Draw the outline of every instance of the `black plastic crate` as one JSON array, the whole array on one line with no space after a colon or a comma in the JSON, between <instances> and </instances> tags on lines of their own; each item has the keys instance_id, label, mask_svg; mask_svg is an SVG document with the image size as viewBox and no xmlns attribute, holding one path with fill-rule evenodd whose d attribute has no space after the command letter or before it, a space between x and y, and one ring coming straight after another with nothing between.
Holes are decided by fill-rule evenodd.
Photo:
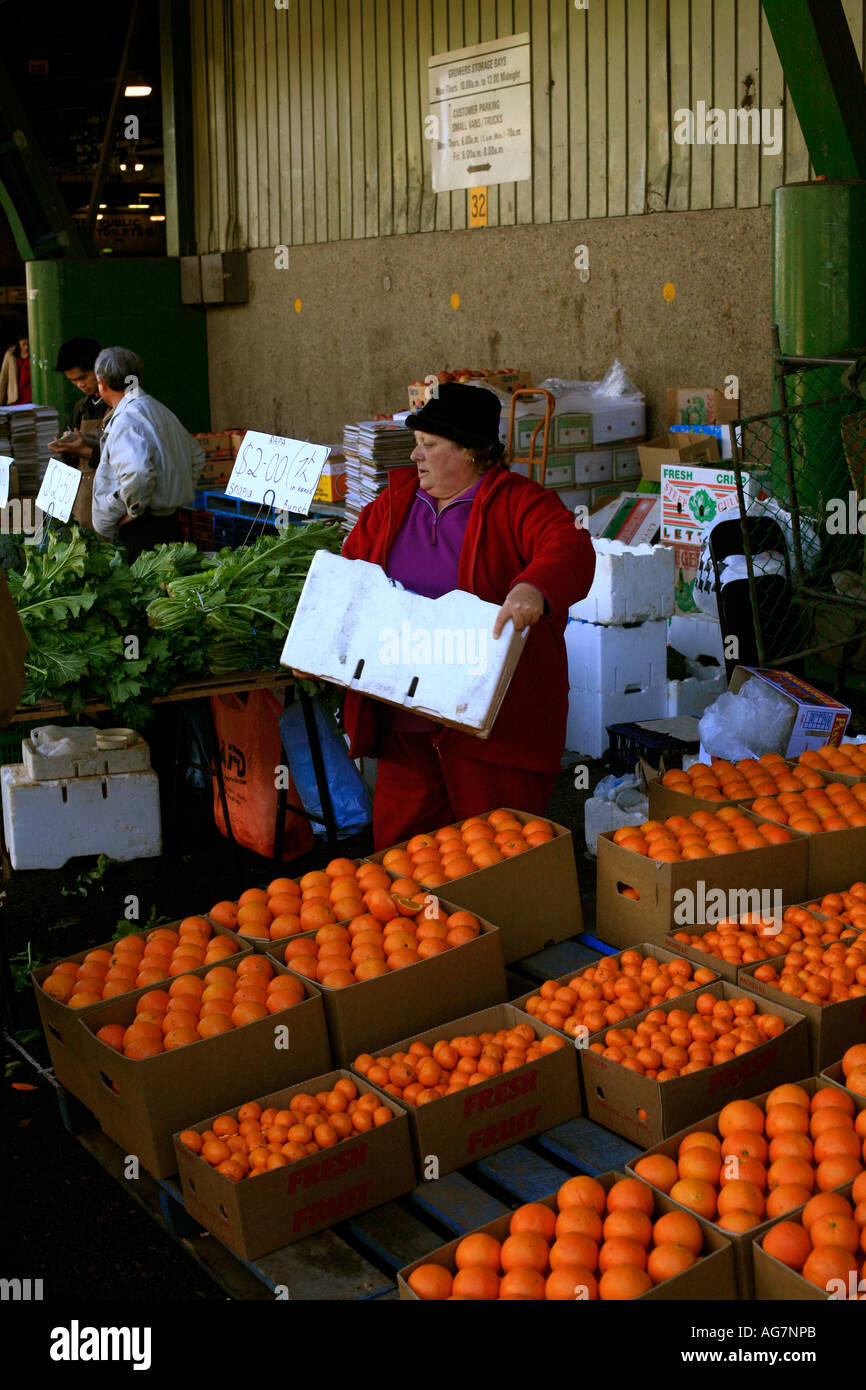
<instances>
[{"instance_id":1,"label":"black plastic crate","mask_svg":"<svg viewBox=\"0 0 866 1390\"><path fill-rule=\"evenodd\" d=\"M647 730L637 723L632 722L612 725L607 727L610 742L608 756L612 772L617 775L624 775L632 772L641 759L657 769L663 756L667 769L682 766L682 755L687 752L698 752L698 741L688 742L670 735Z\"/></svg>"}]
</instances>

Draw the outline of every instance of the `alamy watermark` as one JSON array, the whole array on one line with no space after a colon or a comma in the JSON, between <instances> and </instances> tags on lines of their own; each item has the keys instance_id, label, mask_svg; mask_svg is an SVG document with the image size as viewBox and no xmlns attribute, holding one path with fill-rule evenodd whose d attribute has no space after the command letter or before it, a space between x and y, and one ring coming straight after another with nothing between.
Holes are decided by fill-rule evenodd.
<instances>
[{"instance_id":1,"label":"alamy watermark","mask_svg":"<svg viewBox=\"0 0 866 1390\"><path fill-rule=\"evenodd\" d=\"M482 628L437 628L415 627L405 619L399 629L393 628L381 629L379 635L379 660L384 665L397 665L409 667L451 665L465 666L471 675L481 674L487 670L487 631Z\"/></svg>"},{"instance_id":2,"label":"alamy watermark","mask_svg":"<svg viewBox=\"0 0 866 1390\"><path fill-rule=\"evenodd\" d=\"M724 920L738 919L748 914L761 915L760 936L776 936L782 931L783 893L781 889L708 888L704 880L697 880L694 890L685 888L674 891L672 921L678 926L702 924L714 925Z\"/></svg>"},{"instance_id":3,"label":"alamy watermark","mask_svg":"<svg viewBox=\"0 0 866 1390\"><path fill-rule=\"evenodd\" d=\"M727 109L707 106L706 101L698 100L694 111L688 108L678 108L674 113L673 139L679 145L722 145L761 144L765 155L777 156L781 153L783 136L783 113L780 107L764 109L742 107Z\"/></svg>"}]
</instances>

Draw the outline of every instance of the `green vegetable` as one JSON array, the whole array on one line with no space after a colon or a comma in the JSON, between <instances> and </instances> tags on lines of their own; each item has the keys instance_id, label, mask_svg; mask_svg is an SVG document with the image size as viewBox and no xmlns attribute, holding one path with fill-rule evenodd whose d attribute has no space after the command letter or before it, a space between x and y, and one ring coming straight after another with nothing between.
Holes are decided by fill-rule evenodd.
<instances>
[{"instance_id":1,"label":"green vegetable","mask_svg":"<svg viewBox=\"0 0 866 1390\"><path fill-rule=\"evenodd\" d=\"M29 706L44 698L58 699L73 716L91 699L105 704L123 724L140 729L151 719L153 698L199 676L275 667L314 553L323 546L338 554L341 542L338 524L318 522L258 538L253 545L204 557L189 543L156 546L129 566L121 549L75 527L49 530L44 548L26 546L23 571L8 574L9 587L31 644L26 659L27 683L21 703Z\"/></svg>"}]
</instances>

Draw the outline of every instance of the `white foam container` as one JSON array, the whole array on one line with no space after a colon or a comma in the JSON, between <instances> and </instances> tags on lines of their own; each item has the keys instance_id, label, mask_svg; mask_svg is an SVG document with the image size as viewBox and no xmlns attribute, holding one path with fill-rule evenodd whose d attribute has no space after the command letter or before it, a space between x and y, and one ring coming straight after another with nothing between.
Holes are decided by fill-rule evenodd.
<instances>
[{"instance_id":1,"label":"white foam container","mask_svg":"<svg viewBox=\"0 0 866 1390\"><path fill-rule=\"evenodd\" d=\"M44 755L28 738L22 742L23 764L30 779L35 781L107 776L120 772L147 771L151 766L149 747L145 741L141 740L129 746L102 750L84 756L66 755Z\"/></svg>"},{"instance_id":2,"label":"white foam container","mask_svg":"<svg viewBox=\"0 0 866 1390\"><path fill-rule=\"evenodd\" d=\"M380 566L319 551L314 555L280 659L280 663L486 739L492 729L529 631L518 634L510 621L496 641L491 634L500 607L459 589L433 600L392 585Z\"/></svg>"},{"instance_id":3,"label":"white foam container","mask_svg":"<svg viewBox=\"0 0 866 1390\"><path fill-rule=\"evenodd\" d=\"M34 781L28 777L24 763L4 765L0 770L4 832L14 870L59 869L72 857L99 854L121 861L158 856L162 850L158 777L151 771L112 774L108 776Z\"/></svg>"},{"instance_id":4,"label":"white foam container","mask_svg":"<svg viewBox=\"0 0 866 1390\"><path fill-rule=\"evenodd\" d=\"M679 681L668 681L668 717L683 715L700 717L705 711L728 688L724 667L720 668L709 668L714 672L705 679L692 677Z\"/></svg>"},{"instance_id":5,"label":"white foam container","mask_svg":"<svg viewBox=\"0 0 866 1390\"><path fill-rule=\"evenodd\" d=\"M671 617L675 607L675 553L671 547L645 545L629 546L620 541L594 538L593 545L596 555L596 568L592 586L586 597L570 607L570 616L584 621L614 625L648 621Z\"/></svg>"},{"instance_id":6,"label":"white foam container","mask_svg":"<svg viewBox=\"0 0 866 1390\"><path fill-rule=\"evenodd\" d=\"M695 660L702 656L714 658L724 667L724 648L720 626L717 619L681 614L676 614L671 618L668 638L669 644L687 658Z\"/></svg>"},{"instance_id":7,"label":"white foam container","mask_svg":"<svg viewBox=\"0 0 866 1390\"><path fill-rule=\"evenodd\" d=\"M580 621L570 618L567 624L565 636L570 689L596 693L625 694L662 684L667 680L667 624L665 620L642 623L632 626L610 626Z\"/></svg>"},{"instance_id":8,"label":"white foam container","mask_svg":"<svg viewBox=\"0 0 866 1390\"><path fill-rule=\"evenodd\" d=\"M571 689L569 696L569 710L566 733L566 750L594 758L600 757L609 748L608 726L612 724L662 718L667 717L667 680L659 684L631 693L596 693Z\"/></svg>"}]
</instances>

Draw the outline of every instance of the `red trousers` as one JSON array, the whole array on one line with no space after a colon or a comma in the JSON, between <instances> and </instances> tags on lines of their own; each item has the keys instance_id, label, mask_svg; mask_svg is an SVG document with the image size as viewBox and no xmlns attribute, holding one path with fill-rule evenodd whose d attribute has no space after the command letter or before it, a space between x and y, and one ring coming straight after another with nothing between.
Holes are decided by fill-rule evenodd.
<instances>
[{"instance_id":1,"label":"red trousers","mask_svg":"<svg viewBox=\"0 0 866 1390\"><path fill-rule=\"evenodd\" d=\"M500 807L508 807L543 816L554 789L555 775L449 754L446 737L440 754L434 746L435 732L407 733L388 732L382 736L373 805L374 842L378 852L415 836Z\"/></svg>"}]
</instances>

